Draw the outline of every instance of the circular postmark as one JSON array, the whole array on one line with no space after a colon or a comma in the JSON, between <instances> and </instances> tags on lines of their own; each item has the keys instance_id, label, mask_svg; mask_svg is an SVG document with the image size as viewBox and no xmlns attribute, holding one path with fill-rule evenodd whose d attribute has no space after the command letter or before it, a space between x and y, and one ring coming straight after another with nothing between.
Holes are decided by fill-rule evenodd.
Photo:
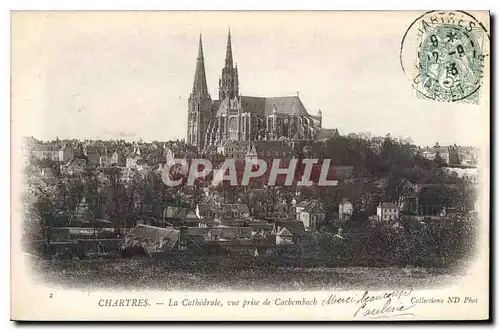
<instances>
[{"instance_id":1,"label":"circular postmark","mask_svg":"<svg viewBox=\"0 0 500 331\"><path fill-rule=\"evenodd\" d=\"M401 42L400 56L401 66L404 72L410 80L414 91L417 97L449 102L466 102L477 103L485 69L485 63L489 50L489 36L487 28L471 14L461 11L430 11L422 15L413 21L405 33Z\"/></svg>"}]
</instances>

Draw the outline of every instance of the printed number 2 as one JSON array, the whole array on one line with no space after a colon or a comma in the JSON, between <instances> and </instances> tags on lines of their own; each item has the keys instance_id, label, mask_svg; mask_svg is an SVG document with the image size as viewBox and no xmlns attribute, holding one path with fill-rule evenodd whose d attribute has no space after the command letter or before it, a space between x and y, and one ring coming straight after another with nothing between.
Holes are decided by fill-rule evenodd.
<instances>
[{"instance_id":1,"label":"printed number 2","mask_svg":"<svg viewBox=\"0 0 500 331\"><path fill-rule=\"evenodd\" d=\"M49 293L49 298L53 298L53 294L51 293Z\"/></svg>"}]
</instances>

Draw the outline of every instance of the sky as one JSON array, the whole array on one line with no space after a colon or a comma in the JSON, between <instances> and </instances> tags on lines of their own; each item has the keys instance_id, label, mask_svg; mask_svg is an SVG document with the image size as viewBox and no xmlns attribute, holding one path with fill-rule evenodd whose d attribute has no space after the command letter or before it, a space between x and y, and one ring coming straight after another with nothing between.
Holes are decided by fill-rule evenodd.
<instances>
[{"instance_id":1,"label":"sky","mask_svg":"<svg viewBox=\"0 0 500 331\"><path fill-rule=\"evenodd\" d=\"M168 140L185 138L186 130L188 98L192 88L200 33L202 34L208 87L213 100L218 98L218 82L224 62L228 29L231 27L233 58L238 67L241 94L253 96L290 96L298 93L308 112L315 115L321 108L324 128L338 128L341 134L367 132L375 136L387 135L409 137L419 145L449 144L476 145L489 107L484 101L478 105L441 102L416 98L412 92L411 83L401 69L399 55L401 39L418 12L159 12L17 12L12 17L11 107L14 134L32 136L43 140L71 138L86 139Z\"/></svg>"}]
</instances>

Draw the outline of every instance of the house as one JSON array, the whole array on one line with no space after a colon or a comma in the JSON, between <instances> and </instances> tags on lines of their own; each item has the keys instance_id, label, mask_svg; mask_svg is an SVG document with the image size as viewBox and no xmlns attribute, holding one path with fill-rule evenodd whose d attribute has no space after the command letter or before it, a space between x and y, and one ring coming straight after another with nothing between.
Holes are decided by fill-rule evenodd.
<instances>
[{"instance_id":1,"label":"house","mask_svg":"<svg viewBox=\"0 0 500 331\"><path fill-rule=\"evenodd\" d=\"M404 194L399 197L398 201L399 209L401 209L401 214L408 215L414 215L418 214L418 209L419 204L418 201L418 197L416 194L412 193L407 193L409 194Z\"/></svg>"},{"instance_id":2,"label":"house","mask_svg":"<svg viewBox=\"0 0 500 331\"><path fill-rule=\"evenodd\" d=\"M206 240L211 241L216 241L220 240L225 241L243 239L251 239L252 235L252 229L248 227L219 227L217 228L209 228L207 234Z\"/></svg>"},{"instance_id":3,"label":"house","mask_svg":"<svg viewBox=\"0 0 500 331\"><path fill-rule=\"evenodd\" d=\"M252 223L248 223L248 225L252 230L252 243L255 245L265 245L272 246L276 244L276 228L274 223L260 222L256 222Z\"/></svg>"},{"instance_id":4,"label":"house","mask_svg":"<svg viewBox=\"0 0 500 331\"><path fill-rule=\"evenodd\" d=\"M59 162L66 162L74 156L74 150L70 145L66 144L60 146L60 143L49 143L51 144L41 145L35 146L32 151L32 155L36 158L41 160L46 159Z\"/></svg>"},{"instance_id":5,"label":"house","mask_svg":"<svg viewBox=\"0 0 500 331\"><path fill-rule=\"evenodd\" d=\"M308 200L304 200L295 204L295 208L298 221L300 218L300 213L304 210L305 206L310 202Z\"/></svg>"},{"instance_id":6,"label":"house","mask_svg":"<svg viewBox=\"0 0 500 331\"><path fill-rule=\"evenodd\" d=\"M345 221L349 220L352 216L353 212L353 206L345 197L339 205L339 216L340 220Z\"/></svg>"},{"instance_id":7,"label":"house","mask_svg":"<svg viewBox=\"0 0 500 331\"><path fill-rule=\"evenodd\" d=\"M246 145L247 146L246 153L244 156L244 160L251 161L257 158L262 159L275 159L288 160L297 156L297 153L284 138L280 140L253 141Z\"/></svg>"},{"instance_id":8,"label":"house","mask_svg":"<svg viewBox=\"0 0 500 331\"><path fill-rule=\"evenodd\" d=\"M293 245L294 243L294 237L292 233L285 227L278 227L278 229L276 232L276 245Z\"/></svg>"},{"instance_id":9,"label":"house","mask_svg":"<svg viewBox=\"0 0 500 331\"><path fill-rule=\"evenodd\" d=\"M249 143L245 141L235 141L228 138L221 146L217 147L217 152L223 155L227 158L229 158L241 160L245 159L246 154L248 150Z\"/></svg>"},{"instance_id":10,"label":"house","mask_svg":"<svg viewBox=\"0 0 500 331\"><path fill-rule=\"evenodd\" d=\"M87 166L87 160L83 158L73 158L67 161L67 163L60 166L60 170L62 174L67 175L78 175L83 174Z\"/></svg>"},{"instance_id":11,"label":"house","mask_svg":"<svg viewBox=\"0 0 500 331\"><path fill-rule=\"evenodd\" d=\"M385 203L380 203L378 207L377 208L377 216L378 220L384 221L388 221L397 220L399 217L399 210L396 204L388 202L383 202Z\"/></svg>"},{"instance_id":12,"label":"house","mask_svg":"<svg viewBox=\"0 0 500 331\"><path fill-rule=\"evenodd\" d=\"M448 165L460 165L461 163L459 151L457 146L456 144L453 146L449 146L448 149L448 159L446 160Z\"/></svg>"},{"instance_id":13,"label":"house","mask_svg":"<svg viewBox=\"0 0 500 331\"><path fill-rule=\"evenodd\" d=\"M173 206L167 206L163 213L164 222L165 221L177 227L179 226L196 227L206 227L207 222L204 222L197 216L195 211L189 208Z\"/></svg>"},{"instance_id":14,"label":"house","mask_svg":"<svg viewBox=\"0 0 500 331\"><path fill-rule=\"evenodd\" d=\"M192 227L180 227L180 250L186 250L190 247L196 247L200 248L205 247L219 247L240 246L243 244L250 245L252 237L252 229L248 227L212 227L208 228Z\"/></svg>"},{"instance_id":15,"label":"house","mask_svg":"<svg viewBox=\"0 0 500 331\"><path fill-rule=\"evenodd\" d=\"M288 232L292 234L292 243L296 243L302 238L306 235L306 230L304 225L302 222L293 220L275 220L275 226L272 233L276 235L276 238L281 237L281 239L277 240L276 245L279 240L288 239L280 242L288 242L289 237ZM286 231L282 230L286 227Z\"/></svg>"},{"instance_id":16,"label":"house","mask_svg":"<svg viewBox=\"0 0 500 331\"><path fill-rule=\"evenodd\" d=\"M132 246L135 244L142 243L142 247L149 253L160 252L174 249L178 247L179 237L180 231L171 227L162 228L158 227L140 224L131 230L124 238L124 246L127 247Z\"/></svg>"},{"instance_id":17,"label":"house","mask_svg":"<svg viewBox=\"0 0 500 331\"><path fill-rule=\"evenodd\" d=\"M322 203L318 200L314 199L306 202L303 201L297 204L296 207L297 219L303 223L306 228L317 229L319 223L325 219L326 211L324 208Z\"/></svg>"},{"instance_id":18,"label":"house","mask_svg":"<svg viewBox=\"0 0 500 331\"><path fill-rule=\"evenodd\" d=\"M54 176L53 172L51 168L41 168L40 170L40 174L41 178L45 179L49 179L54 178Z\"/></svg>"},{"instance_id":19,"label":"house","mask_svg":"<svg viewBox=\"0 0 500 331\"><path fill-rule=\"evenodd\" d=\"M110 163L110 165L116 165L121 167L125 167L126 165L126 159L123 153L119 150L115 150L112 154L109 161Z\"/></svg>"},{"instance_id":20,"label":"house","mask_svg":"<svg viewBox=\"0 0 500 331\"><path fill-rule=\"evenodd\" d=\"M100 156L99 161L99 166L102 167L109 167L111 165L110 158L107 156Z\"/></svg>"},{"instance_id":21,"label":"house","mask_svg":"<svg viewBox=\"0 0 500 331\"><path fill-rule=\"evenodd\" d=\"M66 144L65 143L58 152L59 156L58 157L58 161L65 163L72 159L74 155L74 151L72 147L70 145Z\"/></svg>"},{"instance_id":22,"label":"house","mask_svg":"<svg viewBox=\"0 0 500 331\"><path fill-rule=\"evenodd\" d=\"M223 210L224 214L225 217L229 218L233 217L234 218L245 218L249 216L250 214L248 206L246 204L238 203L236 204L226 204L222 205Z\"/></svg>"},{"instance_id":23,"label":"house","mask_svg":"<svg viewBox=\"0 0 500 331\"><path fill-rule=\"evenodd\" d=\"M266 235L271 234L276 231L275 230L275 225L274 223L260 222L251 222L253 223L248 223L248 226L252 229L252 233L255 234L260 233L258 234Z\"/></svg>"},{"instance_id":24,"label":"house","mask_svg":"<svg viewBox=\"0 0 500 331\"><path fill-rule=\"evenodd\" d=\"M322 141L326 139L334 139L340 137L340 136L339 132L337 128L333 129L331 129L321 128L318 133L316 139Z\"/></svg>"},{"instance_id":25,"label":"house","mask_svg":"<svg viewBox=\"0 0 500 331\"><path fill-rule=\"evenodd\" d=\"M200 219L207 218L225 218L244 219L250 217L250 212L248 206L245 204L239 203L234 204L198 204L196 208L196 213Z\"/></svg>"},{"instance_id":26,"label":"house","mask_svg":"<svg viewBox=\"0 0 500 331\"><path fill-rule=\"evenodd\" d=\"M97 147L88 145L84 147L84 155L86 156L87 160L87 166L92 168L96 168L99 167L100 163L100 155Z\"/></svg>"}]
</instances>

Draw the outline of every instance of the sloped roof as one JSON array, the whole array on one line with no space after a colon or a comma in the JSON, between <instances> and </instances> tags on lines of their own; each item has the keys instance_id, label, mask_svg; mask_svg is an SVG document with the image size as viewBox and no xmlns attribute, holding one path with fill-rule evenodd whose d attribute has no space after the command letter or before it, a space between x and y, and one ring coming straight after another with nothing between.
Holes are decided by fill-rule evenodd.
<instances>
[{"instance_id":1,"label":"sloped roof","mask_svg":"<svg viewBox=\"0 0 500 331\"><path fill-rule=\"evenodd\" d=\"M242 95L241 102L241 106L244 111L245 112L249 112L258 115L262 116L266 114L266 98L261 97L243 96Z\"/></svg>"},{"instance_id":2,"label":"sloped roof","mask_svg":"<svg viewBox=\"0 0 500 331\"><path fill-rule=\"evenodd\" d=\"M293 234L285 227L284 227L279 230L281 231L278 231L277 235L282 236L293 236Z\"/></svg>"},{"instance_id":3,"label":"sloped roof","mask_svg":"<svg viewBox=\"0 0 500 331\"><path fill-rule=\"evenodd\" d=\"M224 238L228 239L237 238L242 238L242 237L246 238L250 238L252 234L252 229L248 227L223 227L222 230L221 237Z\"/></svg>"},{"instance_id":4,"label":"sloped roof","mask_svg":"<svg viewBox=\"0 0 500 331\"><path fill-rule=\"evenodd\" d=\"M337 129L331 129L321 128L318 133L317 137L316 138L320 140L330 138L335 138L340 136L340 135Z\"/></svg>"},{"instance_id":5,"label":"sloped roof","mask_svg":"<svg viewBox=\"0 0 500 331\"><path fill-rule=\"evenodd\" d=\"M283 141L279 140L268 140L264 141L257 141L253 142L253 147L254 145L258 156L264 157L269 156L275 157L278 151L279 156L283 156L283 152L288 156L294 156L297 154L295 150L291 148L288 144Z\"/></svg>"},{"instance_id":6,"label":"sloped roof","mask_svg":"<svg viewBox=\"0 0 500 331\"><path fill-rule=\"evenodd\" d=\"M308 200L304 200L302 201L301 201L294 206L297 207L304 207L308 205L309 203L309 201Z\"/></svg>"},{"instance_id":7,"label":"sloped roof","mask_svg":"<svg viewBox=\"0 0 500 331\"><path fill-rule=\"evenodd\" d=\"M198 219L198 218L194 211L190 210L186 213L186 214L185 218L188 219Z\"/></svg>"},{"instance_id":8,"label":"sloped roof","mask_svg":"<svg viewBox=\"0 0 500 331\"><path fill-rule=\"evenodd\" d=\"M168 206L164 211L164 215L165 217L182 219L198 219L198 218L195 213L195 211L189 208L172 206ZM169 207L172 214L171 216L167 216L167 212L169 209Z\"/></svg>"},{"instance_id":9,"label":"sloped roof","mask_svg":"<svg viewBox=\"0 0 500 331\"><path fill-rule=\"evenodd\" d=\"M154 251L156 247L160 245L162 238L164 238L165 246L172 248L178 240L179 235L179 231L172 227L162 228L153 226L143 225L141 224L132 229L126 236L132 236L139 239L141 241L147 240L148 241L145 248L148 251Z\"/></svg>"},{"instance_id":10,"label":"sloped roof","mask_svg":"<svg viewBox=\"0 0 500 331\"><path fill-rule=\"evenodd\" d=\"M265 116L273 114L273 112L284 115L310 116L304 106L302 102L298 96L274 97L264 97L242 96L238 101L241 105L242 112L249 112L261 116ZM220 102L218 109L217 115L227 113L228 109L232 106L234 107L234 100L225 99Z\"/></svg>"},{"instance_id":11,"label":"sloped roof","mask_svg":"<svg viewBox=\"0 0 500 331\"><path fill-rule=\"evenodd\" d=\"M388 202L383 203L381 204L382 208L398 208L396 204Z\"/></svg>"},{"instance_id":12,"label":"sloped roof","mask_svg":"<svg viewBox=\"0 0 500 331\"><path fill-rule=\"evenodd\" d=\"M269 233L273 231L275 227L275 225L271 223L249 223L248 226L255 232L264 231L265 233Z\"/></svg>"},{"instance_id":13,"label":"sloped roof","mask_svg":"<svg viewBox=\"0 0 500 331\"><path fill-rule=\"evenodd\" d=\"M265 115L269 115L273 113L275 108L277 114L298 115L302 115L306 116L309 115L306 110L299 97L297 96L290 96L286 97L275 97L265 98Z\"/></svg>"},{"instance_id":14,"label":"sloped roof","mask_svg":"<svg viewBox=\"0 0 500 331\"><path fill-rule=\"evenodd\" d=\"M324 213L326 212L324 208L322 203L318 200L312 200L305 206L303 211L309 213Z\"/></svg>"},{"instance_id":15,"label":"sloped roof","mask_svg":"<svg viewBox=\"0 0 500 331\"><path fill-rule=\"evenodd\" d=\"M298 221L290 221L286 220L288 221L276 221L276 226L286 227L294 236L304 234L305 232L304 224L302 222Z\"/></svg>"}]
</instances>

